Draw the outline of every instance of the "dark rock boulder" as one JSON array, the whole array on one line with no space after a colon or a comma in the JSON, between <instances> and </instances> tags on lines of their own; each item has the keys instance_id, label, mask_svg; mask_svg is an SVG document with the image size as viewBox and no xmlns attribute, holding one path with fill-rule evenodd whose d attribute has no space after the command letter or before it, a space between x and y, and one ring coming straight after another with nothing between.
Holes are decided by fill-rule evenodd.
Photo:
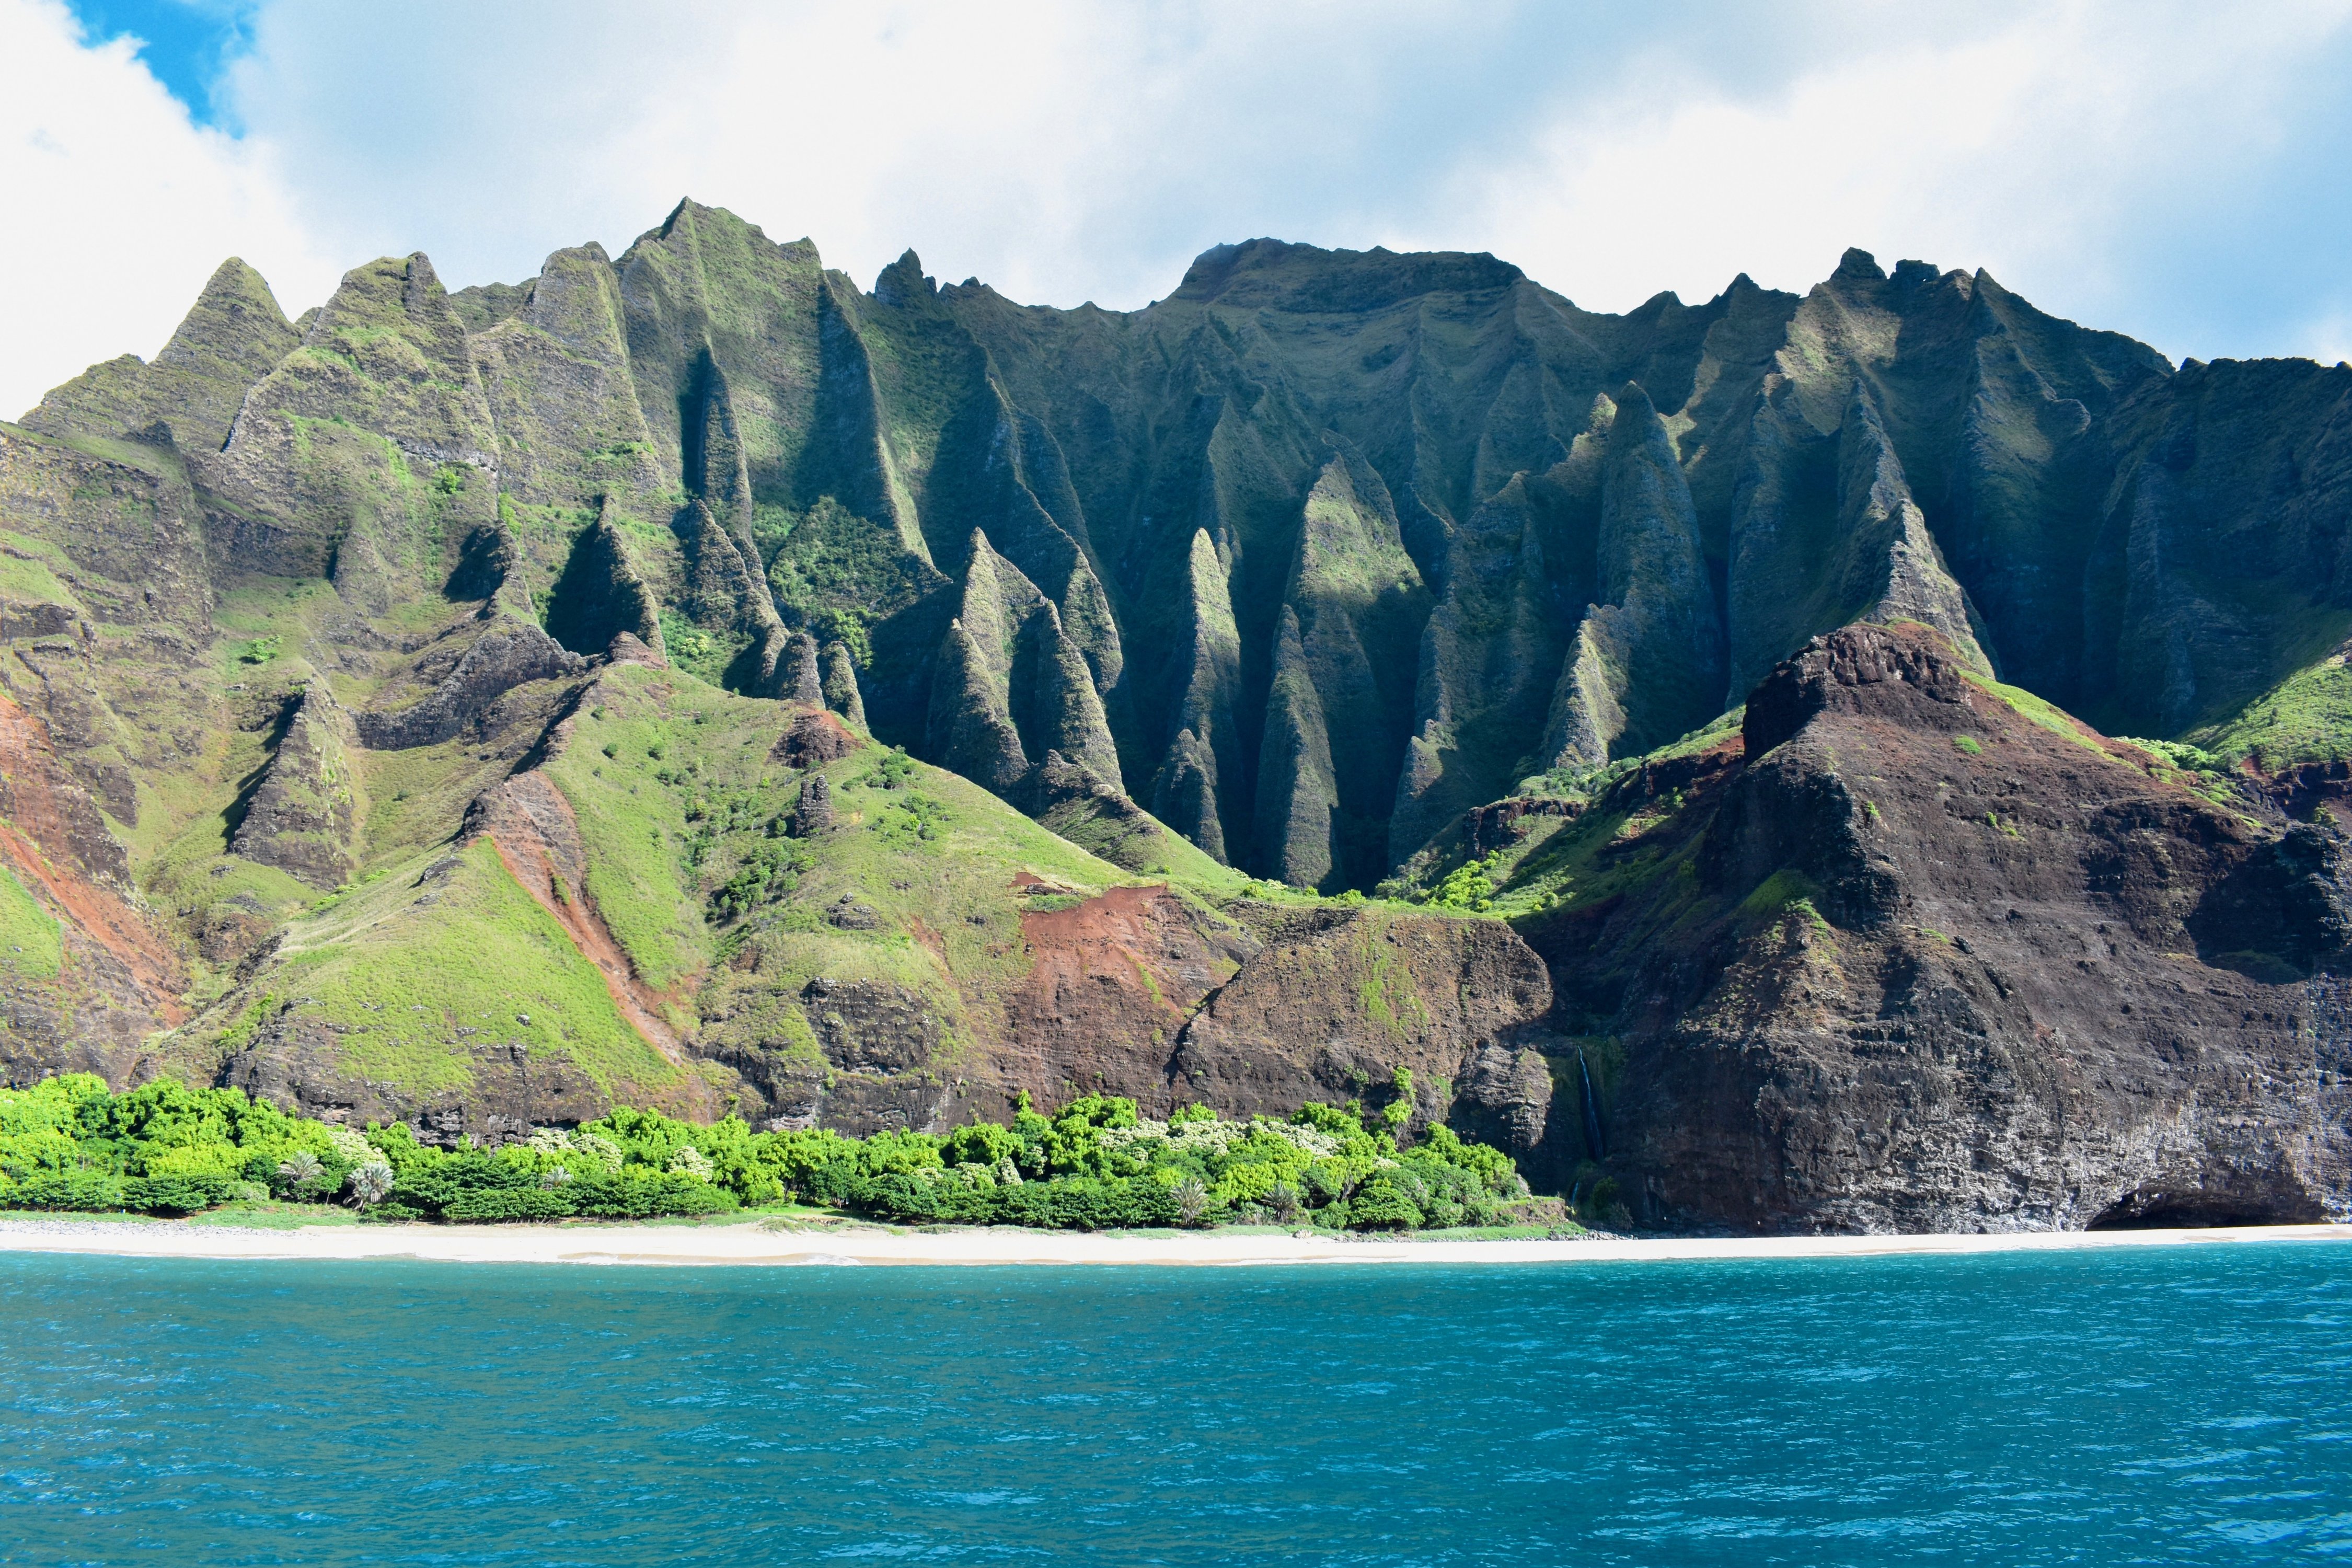
<instances>
[{"instance_id":1,"label":"dark rock boulder","mask_svg":"<svg viewBox=\"0 0 2352 1568\"><path fill-rule=\"evenodd\" d=\"M1513 1048L1496 1042L1479 1047L1458 1082L1449 1122L1460 1133L1504 1149L1523 1159L1535 1152L1545 1138L1556 1095L1551 1059L1532 1047Z\"/></svg>"},{"instance_id":2,"label":"dark rock boulder","mask_svg":"<svg viewBox=\"0 0 2352 1568\"><path fill-rule=\"evenodd\" d=\"M832 827L835 816L830 786L824 773L811 772L803 783L800 797L791 816L789 827L792 837L806 839L821 836Z\"/></svg>"}]
</instances>

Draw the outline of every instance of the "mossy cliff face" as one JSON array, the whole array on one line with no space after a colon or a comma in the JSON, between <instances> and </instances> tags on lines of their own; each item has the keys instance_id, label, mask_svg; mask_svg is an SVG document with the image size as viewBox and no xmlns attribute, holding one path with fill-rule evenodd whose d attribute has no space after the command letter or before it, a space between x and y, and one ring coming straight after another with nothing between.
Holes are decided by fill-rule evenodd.
<instances>
[{"instance_id":1,"label":"mossy cliff face","mask_svg":"<svg viewBox=\"0 0 2352 1568\"><path fill-rule=\"evenodd\" d=\"M1637 1047L1620 966L1676 952L1672 1027L1703 1032L1731 910L1801 899L1840 932L1851 880L1793 852L1763 873L1724 850L1659 883L1698 800L1765 799L1777 763L1718 767L1730 708L1811 639L1853 623L1922 626L1969 691L2211 750L2210 768L2252 767L2244 798L2307 811L2345 795L2348 373L2294 362L2172 367L2143 345L2042 316L1989 278L1850 255L1802 298L1735 283L1701 306L1662 296L1624 317L1585 312L1491 257L1331 252L1262 240L1203 254L1171 297L1135 313L1024 308L976 282L939 288L908 254L866 289L727 213L687 202L616 258L593 245L555 251L534 280L448 292L421 254L357 267L321 309L290 324L250 268L225 263L157 361L99 365L0 433L0 670L6 773L7 1071L226 1077L323 1109L477 1135L622 1100L860 1128L937 1124L1093 1089L1235 1110L1367 1095L1412 1072L1411 1118L1451 1117L1576 1167L1588 1110L1631 1117L1612 1163L1665 1209L1829 1226L1936 1214L2088 1215L2105 1181L2009 1142L1989 1156L2036 1195L1907 1198L1883 1161L1819 1164L1819 1200L1735 1198L1747 1166L1675 1189L1665 1174L1733 1156L1673 1142L1694 1090ZM2334 849L2175 805L2235 788L2215 772L2114 841L2201 886L2315 888ZM1955 864L1938 836L2028 830L1994 802L1917 822L1896 905ZM1638 756L1664 805L1583 802L1591 781ZM1383 884L1445 891L1446 912L1337 898ZM1763 1039L1800 1008L1801 984L1742 1014ZM2048 920L2086 942L2103 881ZM1596 886L1646 922L1595 934ZM1851 765L1825 762L1786 787L1825 799ZM1507 842L1535 883L1469 868ZM2332 963L2281 935L2277 963Z\"/></svg>"},{"instance_id":2,"label":"mossy cliff face","mask_svg":"<svg viewBox=\"0 0 2352 1568\"><path fill-rule=\"evenodd\" d=\"M1623 318L1585 313L1492 258L1338 254L1263 241L1205 255L1171 298L1133 315L1018 308L980 284L937 288L908 257L859 296L832 277L812 310L822 362L804 447L750 478L785 617L857 622L876 731L982 779L1003 769L1003 749L968 745L971 648L958 634L976 538L1055 607L1062 640L1084 661L1120 764L1115 784L1227 864L1307 887L1370 887L1459 813L1537 773L1637 755L1706 723L1808 637L1853 620L1919 619L1988 668L2123 731L2171 735L2224 721L2352 632L2334 560L2300 581L2284 562L2332 548L2324 517L2342 514L2337 373L2284 363L2173 370L2143 345L2042 316L1988 278L1904 263L1891 278L1858 251L1804 298L1735 285L1697 308L1664 297ZM2226 541L2284 514L2291 528L2236 562ZM2278 506L2228 499L2254 466ZM2291 386L2289 419L2260 412Z\"/></svg>"},{"instance_id":3,"label":"mossy cliff face","mask_svg":"<svg viewBox=\"0 0 2352 1568\"><path fill-rule=\"evenodd\" d=\"M1623 318L1585 313L1493 258L1339 253L1260 240L1204 254L1171 298L1133 314L1019 308L979 283L938 288L909 254L862 292L802 241L780 246L728 213L686 203L615 261L594 245L555 252L530 283L446 295L422 256L359 268L297 339L248 268L227 263L156 366L104 365L46 400L27 422L49 434L174 442L205 500L211 549L243 570L323 577L363 617L389 613L395 584L488 591L585 657L624 629L702 678L751 695L786 695L788 632L841 643L874 732L1005 794L1053 749L1224 863L1303 887L1370 889L1454 816L1535 774L1635 756L1706 723L1809 637L1856 619L1932 624L1983 667L2120 731L2219 735L2276 766L2327 753L2295 720L2250 720L2254 705L2352 636L2352 592L2338 586L2343 374L2290 363L2173 368L2143 345L2042 316L1989 278L1904 262L1890 277L1859 251L1803 298L1735 283L1700 307L1663 296Z\"/></svg>"}]
</instances>

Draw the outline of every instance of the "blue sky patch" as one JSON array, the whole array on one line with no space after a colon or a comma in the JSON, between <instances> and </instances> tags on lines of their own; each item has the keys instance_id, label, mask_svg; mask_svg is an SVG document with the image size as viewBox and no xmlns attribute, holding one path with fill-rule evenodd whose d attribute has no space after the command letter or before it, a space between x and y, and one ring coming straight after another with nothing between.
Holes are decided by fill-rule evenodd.
<instances>
[{"instance_id":1,"label":"blue sky patch","mask_svg":"<svg viewBox=\"0 0 2352 1568\"><path fill-rule=\"evenodd\" d=\"M257 0L68 0L68 7L81 26L88 42L96 46L127 35L140 41L139 58L159 82L188 109L197 123L236 132L213 95L227 64L249 45L248 26Z\"/></svg>"}]
</instances>

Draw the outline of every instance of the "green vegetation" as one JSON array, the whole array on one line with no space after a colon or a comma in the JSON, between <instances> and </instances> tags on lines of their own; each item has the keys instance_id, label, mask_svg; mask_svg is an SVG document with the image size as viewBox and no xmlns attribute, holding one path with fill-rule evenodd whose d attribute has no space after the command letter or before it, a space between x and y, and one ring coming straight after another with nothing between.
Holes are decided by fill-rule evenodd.
<instances>
[{"instance_id":1,"label":"green vegetation","mask_svg":"<svg viewBox=\"0 0 2352 1568\"><path fill-rule=\"evenodd\" d=\"M270 984L294 989L293 1014L314 1015L337 1026L344 1068L420 1094L461 1088L470 1080L465 1042L481 1032L526 1046L534 1058L570 1061L607 1093L655 1096L680 1080L682 1070L658 1053L619 1015L601 972L581 953L568 934L501 864L495 846L482 839L461 851L373 881L289 924Z\"/></svg>"},{"instance_id":2,"label":"green vegetation","mask_svg":"<svg viewBox=\"0 0 2352 1568\"><path fill-rule=\"evenodd\" d=\"M860 1142L823 1131L770 1134L764 1160L782 1186L810 1199L901 1221L1017 1225L1089 1229L1239 1222L1389 1230L1501 1223L1527 1190L1507 1155L1434 1126L1410 1150L1396 1142L1410 1111L1410 1078L1399 1078L1404 1116L1387 1115L1369 1131L1357 1109L1310 1104L1288 1120L1227 1121L1198 1107L1184 1108L1164 1123L1140 1118L1129 1099L1090 1095L1076 1100L1050 1118L1030 1109L1025 1095L1010 1128L978 1123L937 1138L919 1133L878 1134Z\"/></svg>"},{"instance_id":3,"label":"green vegetation","mask_svg":"<svg viewBox=\"0 0 2352 1568\"><path fill-rule=\"evenodd\" d=\"M1955 749L1967 755L1973 757L1981 755L1983 751L1982 744L1974 736L1964 734L1953 736L1953 744Z\"/></svg>"},{"instance_id":4,"label":"green vegetation","mask_svg":"<svg viewBox=\"0 0 2352 1568\"><path fill-rule=\"evenodd\" d=\"M1385 1230L1505 1225L1528 1191L1507 1155L1434 1126L1411 1149L1398 1143L1411 1115L1412 1079L1400 1068L1379 1126L1367 1130L1358 1109L1309 1105L1289 1120L1225 1121L1202 1106L1182 1108L1165 1124L1139 1118L1131 1100L1086 1095L1047 1118L1023 1100L1011 1127L974 1123L941 1136L892 1131L856 1140L824 1130L754 1133L734 1116L703 1126L625 1107L573 1131L548 1128L494 1151L425 1147L404 1123L354 1131L290 1115L233 1089L191 1089L167 1079L117 1095L93 1075L61 1075L27 1090L0 1090L0 1208L193 1215L229 1205L337 1201L375 1220L501 1221L707 1215L795 1199L907 1222L985 1223L1087 1229L1238 1222Z\"/></svg>"},{"instance_id":5,"label":"green vegetation","mask_svg":"<svg viewBox=\"0 0 2352 1568\"><path fill-rule=\"evenodd\" d=\"M2025 689L2000 682L1975 671L1963 670L1964 678L1974 687L2000 700L2014 712L2040 727L2100 754L2106 754L2096 735L2059 708Z\"/></svg>"},{"instance_id":6,"label":"green vegetation","mask_svg":"<svg viewBox=\"0 0 2352 1568\"><path fill-rule=\"evenodd\" d=\"M54 979L59 974L62 962L61 933L58 921L29 894L16 877L5 867L0 867L0 973L38 979Z\"/></svg>"},{"instance_id":7,"label":"green vegetation","mask_svg":"<svg viewBox=\"0 0 2352 1568\"><path fill-rule=\"evenodd\" d=\"M2221 757L2189 742L2117 737L2121 743L2147 754L2144 765L2150 776L2160 782L2177 784L2213 804L2229 809L2238 804L2230 764Z\"/></svg>"},{"instance_id":8,"label":"green vegetation","mask_svg":"<svg viewBox=\"0 0 2352 1568\"><path fill-rule=\"evenodd\" d=\"M1741 915L1753 919L1772 919L1785 910L1797 910L1816 925L1822 924L1815 901L1823 890L1810 879L1798 872L1783 869L1768 878L1742 900L1739 909Z\"/></svg>"},{"instance_id":9,"label":"green vegetation","mask_svg":"<svg viewBox=\"0 0 2352 1568\"><path fill-rule=\"evenodd\" d=\"M77 597L61 583L58 571L71 569L57 547L18 532L0 531L0 591L33 603L66 605L79 613L81 607Z\"/></svg>"},{"instance_id":10,"label":"green vegetation","mask_svg":"<svg viewBox=\"0 0 2352 1568\"><path fill-rule=\"evenodd\" d=\"M1469 861L1447 874L1427 895L1426 901L1438 907L1482 913L1491 910L1496 886L1493 877L1500 873L1503 857L1499 849L1482 859Z\"/></svg>"},{"instance_id":11,"label":"green vegetation","mask_svg":"<svg viewBox=\"0 0 2352 1568\"><path fill-rule=\"evenodd\" d=\"M2223 721L2195 731L2189 736L2223 769L2249 762L2269 773L2306 763L2352 760L2352 668L2342 650L2293 674Z\"/></svg>"},{"instance_id":12,"label":"green vegetation","mask_svg":"<svg viewBox=\"0 0 2352 1568\"><path fill-rule=\"evenodd\" d=\"M0 1089L0 1208L186 1214L233 1202L283 1198L316 1199L341 1189L362 1165L384 1163L375 1148L352 1131L291 1116L235 1089L192 1089L167 1079L115 1095L93 1074L55 1077L26 1090Z\"/></svg>"},{"instance_id":13,"label":"green vegetation","mask_svg":"<svg viewBox=\"0 0 2352 1568\"><path fill-rule=\"evenodd\" d=\"M93 1075L66 1075L25 1090L0 1090L0 1208L188 1214L235 1205L338 1200L377 1219L508 1220L585 1215L632 1217L722 1212L736 1207L743 1163L720 1164L751 1137L740 1121L697 1128L650 1113L620 1110L574 1133L549 1131L495 1152L421 1146L404 1123L360 1132L287 1114L235 1089L192 1089L166 1079L116 1095Z\"/></svg>"}]
</instances>

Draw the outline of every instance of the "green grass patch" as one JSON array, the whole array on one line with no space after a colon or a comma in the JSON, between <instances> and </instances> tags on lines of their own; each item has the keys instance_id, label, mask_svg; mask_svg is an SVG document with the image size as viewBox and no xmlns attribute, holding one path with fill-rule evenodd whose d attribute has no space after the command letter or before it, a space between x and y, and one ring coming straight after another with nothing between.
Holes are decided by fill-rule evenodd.
<instances>
[{"instance_id":1,"label":"green grass patch","mask_svg":"<svg viewBox=\"0 0 2352 1568\"><path fill-rule=\"evenodd\" d=\"M0 968L26 978L54 979L60 973L62 953L60 923L27 891L10 868L0 865Z\"/></svg>"},{"instance_id":2,"label":"green grass patch","mask_svg":"<svg viewBox=\"0 0 2352 1568\"><path fill-rule=\"evenodd\" d=\"M567 933L505 869L493 845L482 840L446 858L412 866L342 899L327 913L293 921L279 957L259 982L293 997L293 1010L340 1026L343 1070L423 1096L468 1084L470 1047L511 1042L526 1046L534 1059L567 1059L607 1094L656 1091L677 1082L681 1072L639 1037L615 1009L600 971L577 951Z\"/></svg>"},{"instance_id":3,"label":"green grass patch","mask_svg":"<svg viewBox=\"0 0 2352 1568\"><path fill-rule=\"evenodd\" d=\"M22 600L61 605L79 612L82 608L79 598L61 583L57 571L68 569L63 556L55 546L15 532L0 532L0 594Z\"/></svg>"},{"instance_id":4,"label":"green grass patch","mask_svg":"<svg viewBox=\"0 0 2352 1568\"><path fill-rule=\"evenodd\" d=\"M235 1227L284 1231L320 1226L351 1226L359 1224L359 1216L351 1209L325 1204L255 1200L237 1200L188 1217L187 1223L193 1226Z\"/></svg>"},{"instance_id":5,"label":"green grass patch","mask_svg":"<svg viewBox=\"0 0 2352 1568\"><path fill-rule=\"evenodd\" d=\"M2102 755L2107 754L2095 733L2057 706L2022 688L2005 684L1971 671L1962 671L1970 685L2001 701L2009 709L2030 722Z\"/></svg>"},{"instance_id":6,"label":"green grass patch","mask_svg":"<svg viewBox=\"0 0 2352 1568\"><path fill-rule=\"evenodd\" d=\"M2248 762L2269 773L2303 763L2352 760L2352 667L2340 650L2292 675L2224 721L2192 731L2186 737L2228 769Z\"/></svg>"},{"instance_id":7,"label":"green grass patch","mask_svg":"<svg viewBox=\"0 0 2352 1568\"><path fill-rule=\"evenodd\" d=\"M1823 892L1818 883L1793 869L1781 869L1767 879L1740 901L1739 913L1749 920L1769 920L1792 910L1804 915L1814 927L1826 930L1827 922L1819 913L1817 901Z\"/></svg>"}]
</instances>

